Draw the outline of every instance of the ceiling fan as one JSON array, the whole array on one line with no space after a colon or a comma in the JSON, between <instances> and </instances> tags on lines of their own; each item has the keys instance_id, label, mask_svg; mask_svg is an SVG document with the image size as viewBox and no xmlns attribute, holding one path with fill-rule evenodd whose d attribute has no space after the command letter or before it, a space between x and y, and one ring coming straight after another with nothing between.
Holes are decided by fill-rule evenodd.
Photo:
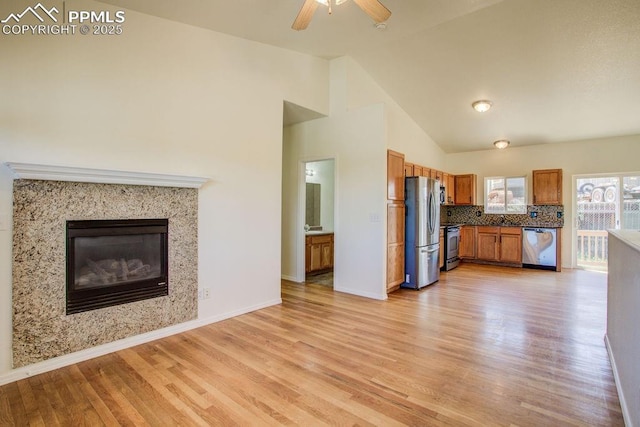
<instances>
[{"instance_id":1,"label":"ceiling fan","mask_svg":"<svg viewBox=\"0 0 640 427\"><path fill-rule=\"evenodd\" d=\"M332 14L332 4L333 0L305 0L305 1L292 26L293 30L303 30L307 28L312 19L313 15L319 4L325 5L329 7L329 14ZM385 21L391 16L391 12L378 0L352 0L377 23L381 23ZM340 5L348 0L335 0L335 4Z\"/></svg>"}]
</instances>

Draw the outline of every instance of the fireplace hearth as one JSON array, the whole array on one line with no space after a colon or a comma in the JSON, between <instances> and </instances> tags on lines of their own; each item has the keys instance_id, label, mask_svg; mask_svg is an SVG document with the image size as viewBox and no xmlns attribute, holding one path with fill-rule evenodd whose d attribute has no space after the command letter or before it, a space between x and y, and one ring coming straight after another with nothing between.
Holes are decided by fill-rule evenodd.
<instances>
[{"instance_id":1,"label":"fireplace hearth","mask_svg":"<svg viewBox=\"0 0 640 427\"><path fill-rule=\"evenodd\" d=\"M67 221L66 286L66 315L168 295L168 219L132 219L130 220L97 220Z\"/></svg>"}]
</instances>

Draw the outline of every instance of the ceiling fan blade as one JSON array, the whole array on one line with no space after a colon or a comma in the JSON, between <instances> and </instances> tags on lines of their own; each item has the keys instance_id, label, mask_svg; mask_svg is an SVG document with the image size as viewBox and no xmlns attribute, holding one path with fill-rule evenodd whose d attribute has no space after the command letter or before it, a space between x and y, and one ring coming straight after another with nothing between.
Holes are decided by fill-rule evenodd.
<instances>
[{"instance_id":1,"label":"ceiling fan blade","mask_svg":"<svg viewBox=\"0 0 640 427\"><path fill-rule=\"evenodd\" d=\"M319 3L315 0L305 0L305 1L296 18L291 28L298 31L306 29L311 21L314 13L317 8Z\"/></svg>"},{"instance_id":2,"label":"ceiling fan blade","mask_svg":"<svg viewBox=\"0 0 640 427\"><path fill-rule=\"evenodd\" d=\"M380 23L385 21L391 16L391 12L378 0L352 0L377 23Z\"/></svg>"}]
</instances>

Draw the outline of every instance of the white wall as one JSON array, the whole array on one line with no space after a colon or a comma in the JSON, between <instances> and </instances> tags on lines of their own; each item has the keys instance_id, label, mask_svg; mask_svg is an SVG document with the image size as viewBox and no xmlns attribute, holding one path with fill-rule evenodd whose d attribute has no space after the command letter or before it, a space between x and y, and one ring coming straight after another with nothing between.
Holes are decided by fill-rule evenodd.
<instances>
[{"instance_id":1,"label":"white wall","mask_svg":"<svg viewBox=\"0 0 640 427\"><path fill-rule=\"evenodd\" d=\"M571 267L571 255L574 242L573 229L574 194L573 175L622 172L640 172L640 135L632 136L589 140L531 146L518 148L513 147L503 150L495 149L447 155L446 161L446 171L457 174L472 173L478 174L477 200L480 205L484 196L484 176L511 176L528 175L528 198L530 204L532 199L532 189L531 178L532 170L561 168L563 172L563 200L565 212L565 226L562 232L562 267Z\"/></svg>"},{"instance_id":2,"label":"white wall","mask_svg":"<svg viewBox=\"0 0 640 427\"><path fill-rule=\"evenodd\" d=\"M386 108L387 148L403 153L406 161L437 169L444 170L446 155L424 130L417 125L407 114L372 78L359 64L349 57L345 57L332 61L332 69L344 66L346 79L345 89L346 93L346 109L351 110L377 103L383 103ZM332 109L336 106L332 94ZM424 100L425 104L432 101ZM332 84L335 79L332 75Z\"/></svg>"},{"instance_id":3,"label":"white wall","mask_svg":"<svg viewBox=\"0 0 640 427\"><path fill-rule=\"evenodd\" d=\"M412 154L410 158L414 161L440 168L444 166L444 153L373 80L352 58L342 57L331 61L330 92L330 116L285 128L283 160L283 248L282 271L285 278L302 281L304 267L302 225L299 220L300 202L301 162L331 157L336 159L336 186L334 280L334 289L377 298L386 298L386 148Z\"/></svg>"},{"instance_id":4,"label":"white wall","mask_svg":"<svg viewBox=\"0 0 640 427\"><path fill-rule=\"evenodd\" d=\"M280 301L281 180L282 172L282 105L285 100L328 114L328 62L324 60L128 11L121 36L0 36L0 76L0 170L3 162L23 162L211 177L199 194L199 286L211 288L211 298L199 302L199 319L215 319ZM0 231L0 375L11 369L11 231ZM11 180L5 170L0 175L0 215L11 215ZM101 3L80 0L74 7L90 10L115 10Z\"/></svg>"},{"instance_id":5,"label":"white wall","mask_svg":"<svg viewBox=\"0 0 640 427\"><path fill-rule=\"evenodd\" d=\"M385 286L384 251L385 243L384 214L386 157L384 131L384 109L382 105L376 105L295 125L285 128L284 141L288 162L283 168L300 171L297 175L289 174L287 204L296 211L291 213L292 222L283 226L283 245L294 245L302 254L304 237L303 222L294 219L299 218L304 205L299 183L304 184L303 162L309 159L335 158L336 177L334 231L334 290L380 299L386 298ZM298 256L294 259L283 259L283 275L296 277L305 266L294 262L305 261Z\"/></svg>"}]
</instances>

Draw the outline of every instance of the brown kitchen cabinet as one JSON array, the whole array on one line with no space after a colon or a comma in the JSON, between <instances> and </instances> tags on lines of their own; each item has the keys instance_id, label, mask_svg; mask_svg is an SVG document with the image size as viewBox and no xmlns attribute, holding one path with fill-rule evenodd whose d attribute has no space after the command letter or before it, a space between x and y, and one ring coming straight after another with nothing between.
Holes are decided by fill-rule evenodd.
<instances>
[{"instance_id":1,"label":"brown kitchen cabinet","mask_svg":"<svg viewBox=\"0 0 640 427\"><path fill-rule=\"evenodd\" d=\"M455 175L451 174L449 174L445 185L446 187L446 203L449 204L454 204L455 200Z\"/></svg>"},{"instance_id":2,"label":"brown kitchen cabinet","mask_svg":"<svg viewBox=\"0 0 640 427\"><path fill-rule=\"evenodd\" d=\"M395 201L403 201L405 196L404 193L404 180L405 176L404 161L404 154L391 150L387 150L387 199Z\"/></svg>"},{"instance_id":3,"label":"brown kitchen cabinet","mask_svg":"<svg viewBox=\"0 0 640 427\"><path fill-rule=\"evenodd\" d=\"M477 176L474 174L467 174L465 175L455 175L454 186L454 201L455 205L476 205Z\"/></svg>"},{"instance_id":4,"label":"brown kitchen cabinet","mask_svg":"<svg viewBox=\"0 0 640 427\"><path fill-rule=\"evenodd\" d=\"M562 205L562 169L547 169L545 170L535 170L532 172L533 178L533 204L538 205Z\"/></svg>"},{"instance_id":5,"label":"brown kitchen cabinet","mask_svg":"<svg viewBox=\"0 0 640 427\"><path fill-rule=\"evenodd\" d=\"M500 262L520 264L522 263L522 228L518 227L500 227L500 239L499 260Z\"/></svg>"},{"instance_id":6,"label":"brown kitchen cabinet","mask_svg":"<svg viewBox=\"0 0 640 427\"><path fill-rule=\"evenodd\" d=\"M387 291L390 292L398 288L404 281L405 245L405 207L404 203L389 203L387 206Z\"/></svg>"},{"instance_id":7,"label":"brown kitchen cabinet","mask_svg":"<svg viewBox=\"0 0 640 427\"><path fill-rule=\"evenodd\" d=\"M499 227L491 226L478 226L476 230L476 258L480 260L491 261L498 261L499 257L499 241L500 231Z\"/></svg>"},{"instance_id":8,"label":"brown kitchen cabinet","mask_svg":"<svg viewBox=\"0 0 640 427\"><path fill-rule=\"evenodd\" d=\"M476 259L484 261L491 261L501 263L518 264L522 264L522 229L518 227L478 226L476 232L476 240L477 244L476 251Z\"/></svg>"},{"instance_id":9,"label":"brown kitchen cabinet","mask_svg":"<svg viewBox=\"0 0 640 427\"><path fill-rule=\"evenodd\" d=\"M414 164L407 162L405 162L404 165L404 173L405 177L409 177L414 176Z\"/></svg>"},{"instance_id":10,"label":"brown kitchen cabinet","mask_svg":"<svg viewBox=\"0 0 640 427\"><path fill-rule=\"evenodd\" d=\"M461 227L460 231L459 252L459 257L463 259L472 259L476 258L476 226L465 226L467 225Z\"/></svg>"},{"instance_id":11,"label":"brown kitchen cabinet","mask_svg":"<svg viewBox=\"0 0 640 427\"><path fill-rule=\"evenodd\" d=\"M308 273L312 273L333 268L333 236L332 232L327 234L315 235L306 236L306 249L305 254L306 262L305 271Z\"/></svg>"}]
</instances>

